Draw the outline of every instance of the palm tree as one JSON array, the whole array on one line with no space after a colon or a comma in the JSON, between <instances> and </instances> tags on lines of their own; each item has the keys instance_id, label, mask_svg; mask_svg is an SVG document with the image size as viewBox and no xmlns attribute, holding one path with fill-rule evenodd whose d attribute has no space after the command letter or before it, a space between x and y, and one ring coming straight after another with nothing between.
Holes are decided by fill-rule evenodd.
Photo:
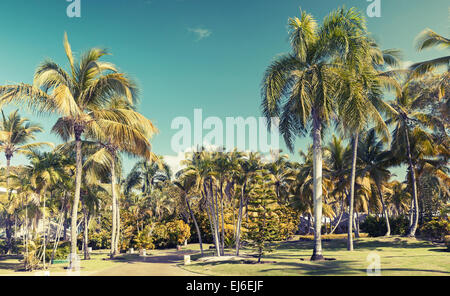
<instances>
[{"instance_id":1,"label":"palm tree","mask_svg":"<svg viewBox=\"0 0 450 296\"><path fill-rule=\"evenodd\" d=\"M360 171L359 175L369 178L370 182L374 184L378 196L382 205L382 211L386 221L387 230L385 236L390 236L390 226L388 212L388 208L384 196L383 189L387 184L392 175L388 169L389 167L393 165L393 157L391 151L383 150L384 145L383 141L379 141L376 136L375 130L373 129L363 135L358 146L358 166Z\"/></svg>"},{"instance_id":2,"label":"palm tree","mask_svg":"<svg viewBox=\"0 0 450 296\"><path fill-rule=\"evenodd\" d=\"M154 161L156 165L161 166L160 161L151 151L151 146L149 139L158 131L152 122L133 109L133 107L124 97L116 96L106 105L104 111L108 116L100 115L101 121L101 130L93 130L93 132L87 134L87 137L97 141L101 149L91 155L87 161L92 161L110 168L111 180L111 189L113 210L112 229L112 249L111 256L115 256L119 252L118 247L120 232L120 213L119 200L117 196L117 188L118 184L116 175L117 171L116 164L118 161L118 152L126 153L131 156L139 156L144 158L146 162L150 161Z\"/></svg>"},{"instance_id":3,"label":"palm tree","mask_svg":"<svg viewBox=\"0 0 450 296\"><path fill-rule=\"evenodd\" d=\"M416 92L417 88L414 88L415 80L410 76L401 86L401 90L398 92L396 98L389 103L395 111L390 114L389 122L394 125L393 138L391 145L391 149L399 163L406 161L408 165L409 178L411 193L413 201L413 207L412 207L410 228L407 236L414 237L418 226L419 210L416 167L419 156L422 155L432 154L433 137L427 131L427 129L434 130L436 126L442 125L439 118L421 111L419 107L424 100L428 100L429 96L425 93L421 92Z\"/></svg>"},{"instance_id":4,"label":"palm tree","mask_svg":"<svg viewBox=\"0 0 450 296\"><path fill-rule=\"evenodd\" d=\"M262 106L263 112L268 119L281 116L280 130L289 149L293 151L293 141L296 136L303 135L310 129L313 138L314 158L314 202L315 242L312 260L323 260L321 239L322 201L322 144L321 140L323 129L328 126L336 115L337 99L339 95L339 85L342 79L342 65L356 64L359 57L368 54L366 31L363 17L353 8L348 10L338 9L325 18L320 29L311 15L302 12L300 18L289 18L290 36L292 53L281 55L268 68L264 76L262 88ZM284 97L288 98L282 107L281 105Z\"/></svg>"},{"instance_id":5,"label":"palm tree","mask_svg":"<svg viewBox=\"0 0 450 296\"><path fill-rule=\"evenodd\" d=\"M53 144L45 142L39 142L28 144L31 140L36 140L36 133L42 132L44 130L37 124L32 123L26 118L22 118L18 113L17 109L6 117L2 110L2 120L0 124L0 151L4 152L6 160L6 176L9 176L11 158L17 154L21 154L26 155L30 154L30 150L44 146L53 146ZM9 182L7 178L7 190Z\"/></svg>"},{"instance_id":6,"label":"palm tree","mask_svg":"<svg viewBox=\"0 0 450 296\"><path fill-rule=\"evenodd\" d=\"M55 113L61 116L57 121L52 130L64 140L74 139L76 144L76 163L75 192L72 209L71 222L71 253L70 268L72 268L77 251L77 220L82 178L82 153L81 148L82 136L87 133L95 134L103 128L108 122L107 118L117 118L116 114L110 114L109 110L103 109L111 100L113 94L123 95L130 103L136 102L137 92L133 82L118 70L112 63L100 61L101 58L108 54L107 50L96 48L91 49L82 55L80 61L76 64L66 33L64 39L65 52L69 62L69 71L52 61L45 61L37 68L34 78L34 86L23 84L0 87L0 104L15 102L28 106L39 113Z\"/></svg>"},{"instance_id":7,"label":"palm tree","mask_svg":"<svg viewBox=\"0 0 450 296\"><path fill-rule=\"evenodd\" d=\"M192 210L191 205L189 198L189 196L192 192L194 190L195 192L195 179L191 177L187 176L188 177L181 177L179 181L175 181L174 184L176 186L181 190L181 195L185 202L191 217L194 223L198 237L199 243L200 244L201 256L205 255L204 254L203 250L203 246L200 229L198 225L197 220Z\"/></svg>"},{"instance_id":8,"label":"palm tree","mask_svg":"<svg viewBox=\"0 0 450 296\"><path fill-rule=\"evenodd\" d=\"M450 39L442 36L430 29L424 29L416 38L416 46L418 51L420 51L431 48L436 47L440 47L446 49L450 48ZM444 56L438 58L426 61L413 64L410 68L414 72L419 74L423 74L431 71L437 67L442 66L449 66L450 60L450 56Z\"/></svg>"},{"instance_id":9,"label":"palm tree","mask_svg":"<svg viewBox=\"0 0 450 296\"><path fill-rule=\"evenodd\" d=\"M30 164L28 168L31 174L31 178L30 180L36 192L43 201L43 211L42 209L43 216L42 220L44 225L43 232L43 259L44 269L46 266L45 253L47 242L47 231L45 227L46 219L46 204L47 200L46 196L49 188L61 182L66 178L68 173L66 165L68 160L61 154L53 152L46 152L42 153L34 150L29 153Z\"/></svg>"}]
</instances>

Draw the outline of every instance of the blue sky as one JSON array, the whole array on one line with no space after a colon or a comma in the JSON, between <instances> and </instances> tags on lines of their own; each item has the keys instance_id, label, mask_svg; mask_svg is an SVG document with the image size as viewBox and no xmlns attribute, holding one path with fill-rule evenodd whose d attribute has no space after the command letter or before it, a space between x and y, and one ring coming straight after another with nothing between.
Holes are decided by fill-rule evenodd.
<instances>
[{"instance_id":1,"label":"blue sky","mask_svg":"<svg viewBox=\"0 0 450 296\"><path fill-rule=\"evenodd\" d=\"M0 5L0 29L2 40L0 51L0 85L20 82L31 83L35 68L48 57L63 65L67 65L62 43L63 33L67 31L74 53L78 54L91 47L106 47L113 55L105 58L136 79L141 89L141 102L139 110L156 124L161 133L153 139L154 152L164 155L173 154L170 147L171 138L176 131L171 129L171 120L178 116L193 117L193 108L202 108L204 116L233 117L260 116L260 84L264 70L275 55L289 51L287 36L287 21L289 17L299 16L299 7L314 15L319 22L332 10L342 5L349 7L355 6L364 12L370 3L365 0L332 1L294 0L132 0L81 0L81 18L69 18L66 14L66 8L70 3L64 0L1 0ZM443 53L436 50L417 53L414 48L414 38L424 29L428 27L444 35L448 35L449 4L444 0L381 0L382 18L368 18L368 28L384 48L398 48L403 51L404 59L412 62L438 56ZM39 117L22 112L49 131L56 119ZM43 141L61 142L58 138L46 131L37 138ZM311 141L307 138L297 140L296 148L306 148ZM24 163L24 159L20 157L13 159L12 164ZM128 159L125 166L127 171L134 163ZM4 156L0 157L0 165L4 165ZM6 113L15 108L6 107Z\"/></svg>"}]
</instances>

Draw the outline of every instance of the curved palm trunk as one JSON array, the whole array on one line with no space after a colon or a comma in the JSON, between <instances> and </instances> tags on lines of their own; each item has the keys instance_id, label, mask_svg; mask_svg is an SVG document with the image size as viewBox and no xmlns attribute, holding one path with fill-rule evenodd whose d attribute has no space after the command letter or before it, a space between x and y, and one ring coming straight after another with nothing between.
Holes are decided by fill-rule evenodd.
<instances>
[{"instance_id":1,"label":"curved palm trunk","mask_svg":"<svg viewBox=\"0 0 450 296\"><path fill-rule=\"evenodd\" d=\"M197 221L193 212L190 206L190 204L186 195L186 193L184 196L187 207L192 218L197 232L200 246L201 254L202 258L204 254L203 249L201 234L200 229L198 225Z\"/></svg>"},{"instance_id":2,"label":"curved palm trunk","mask_svg":"<svg viewBox=\"0 0 450 296\"><path fill-rule=\"evenodd\" d=\"M387 230L385 236L389 236L391 235L391 231L389 219L388 213L385 204L382 192L379 184L377 184L377 188L381 203L382 203L383 213L383 214L385 217L386 222L386 226Z\"/></svg>"},{"instance_id":3,"label":"curved palm trunk","mask_svg":"<svg viewBox=\"0 0 450 296\"><path fill-rule=\"evenodd\" d=\"M235 237L236 245L236 256L239 256L240 243L241 229L242 220L243 212L243 202L246 186L246 182L244 182L240 198L239 209L236 233L236 239Z\"/></svg>"},{"instance_id":4,"label":"curved palm trunk","mask_svg":"<svg viewBox=\"0 0 450 296\"><path fill-rule=\"evenodd\" d=\"M73 269L75 266L75 262L77 254L77 220L78 208L80 199L82 176L82 162L81 139L81 132L75 128L75 134L76 134L75 138L76 144L76 166L75 189L74 200L73 200L71 220L71 249L69 269Z\"/></svg>"},{"instance_id":5,"label":"curved palm trunk","mask_svg":"<svg viewBox=\"0 0 450 296\"><path fill-rule=\"evenodd\" d=\"M336 224L332 229L330 233L331 234L333 234L335 230L336 230L340 223L342 218L345 211L343 204L344 204L344 200L342 198L341 205L341 212L338 220ZM330 225L331 227L331 223L330 221Z\"/></svg>"},{"instance_id":6,"label":"curved palm trunk","mask_svg":"<svg viewBox=\"0 0 450 296\"><path fill-rule=\"evenodd\" d=\"M323 196L322 187L322 148L321 129L322 129L320 121L315 114L313 125L314 125L313 130L313 180L314 218L314 247L313 254L310 261L323 260L321 238L322 207L322 200Z\"/></svg>"},{"instance_id":7,"label":"curved palm trunk","mask_svg":"<svg viewBox=\"0 0 450 296\"><path fill-rule=\"evenodd\" d=\"M350 184L349 207L348 229L347 248L349 251L353 251L354 247L353 244L353 240L354 206L354 201L355 187L356 173L357 151L358 145L359 133L356 133L353 138L352 157L352 162L351 177Z\"/></svg>"},{"instance_id":8,"label":"curved palm trunk","mask_svg":"<svg viewBox=\"0 0 450 296\"><path fill-rule=\"evenodd\" d=\"M418 202L417 185L414 166L412 161L411 150L410 142L409 137L409 131L406 131L407 151L408 156L409 168L411 176L412 188L413 204L414 208L412 211L412 223L407 236L411 237L415 237L415 234L418 226L419 210Z\"/></svg>"}]
</instances>

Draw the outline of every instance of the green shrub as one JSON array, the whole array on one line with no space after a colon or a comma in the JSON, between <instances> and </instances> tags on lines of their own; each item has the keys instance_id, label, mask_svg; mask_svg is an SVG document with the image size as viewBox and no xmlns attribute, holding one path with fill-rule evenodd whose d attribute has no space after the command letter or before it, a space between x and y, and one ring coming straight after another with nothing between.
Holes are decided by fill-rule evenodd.
<instances>
[{"instance_id":1,"label":"green shrub","mask_svg":"<svg viewBox=\"0 0 450 296\"><path fill-rule=\"evenodd\" d=\"M24 246L22 240L20 239L14 240L16 239L12 239L11 244L10 253L14 254L18 254L23 252ZM8 251L8 245L6 240L1 240L0 243L0 254L6 254Z\"/></svg>"},{"instance_id":2,"label":"green shrub","mask_svg":"<svg viewBox=\"0 0 450 296\"><path fill-rule=\"evenodd\" d=\"M171 247L182 245L185 241L189 239L191 235L189 225L185 223L185 222L181 220L177 220L177 221L170 222L166 224L169 239L168 244Z\"/></svg>"},{"instance_id":3,"label":"green shrub","mask_svg":"<svg viewBox=\"0 0 450 296\"><path fill-rule=\"evenodd\" d=\"M385 236L387 229L386 225L386 221L384 217L372 216L368 216L364 222L360 224L360 228L362 232L368 233L369 237L374 237ZM409 225L409 219L404 216L400 216L396 217L390 217L389 222L391 230L391 235L404 235L407 233Z\"/></svg>"},{"instance_id":4,"label":"green shrub","mask_svg":"<svg viewBox=\"0 0 450 296\"><path fill-rule=\"evenodd\" d=\"M106 249L110 249L111 247L111 234L109 231L103 230L99 232L93 231L91 229L89 236L88 241L89 239L88 245L90 248L91 246L93 250Z\"/></svg>"},{"instance_id":5,"label":"green shrub","mask_svg":"<svg viewBox=\"0 0 450 296\"><path fill-rule=\"evenodd\" d=\"M136 243L134 245L135 248L139 249L143 249L150 250L155 248L152 237L151 236L151 228L148 224L143 230L139 232L136 239Z\"/></svg>"},{"instance_id":6,"label":"green shrub","mask_svg":"<svg viewBox=\"0 0 450 296\"><path fill-rule=\"evenodd\" d=\"M169 237L168 231L166 225L160 223L156 223L153 227L151 235L152 237L153 243L155 246L155 248L166 248L168 247Z\"/></svg>"},{"instance_id":7,"label":"green shrub","mask_svg":"<svg viewBox=\"0 0 450 296\"><path fill-rule=\"evenodd\" d=\"M428 239L439 241L444 241L445 236L449 235L450 233L450 223L447 219L439 218L434 218L434 219L428 222L424 223L420 229L420 235Z\"/></svg>"},{"instance_id":8,"label":"green shrub","mask_svg":"<svg viewBox=\"0 0 450 296\"><path fill-rule=\"evenodd\" d=\"M54 255L53 259L56 260L63 260L68 259L71 249L71 245L70 241L66 241L68 242L61 242L59 243ZM46 246L46 250L45 255L47 263L48 262L50 261L52 256L54 245L54 243L48 243Z\"/></svg>"}]
</instances>

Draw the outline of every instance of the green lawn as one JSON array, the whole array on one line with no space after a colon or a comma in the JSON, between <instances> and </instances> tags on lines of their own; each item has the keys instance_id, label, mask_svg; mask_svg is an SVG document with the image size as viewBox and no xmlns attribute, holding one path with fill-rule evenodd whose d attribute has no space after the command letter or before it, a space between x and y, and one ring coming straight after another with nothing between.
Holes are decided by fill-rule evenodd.
<instances>
[{"instance_id":1,"label":"green lawn","mask_svg":"<svg viewBox=\"0 0 450 296\"><path fill-rule=\"evenodd\" d=\"M119 264L122 264L128 260L130 255L125 255L117 260L103 260L109 258L107 249L102 251L94 251L91 255L91 260L81 260L81 271L82 275L88 275L91 273L113 267ZM39 274L43 272L38 270L31 272L18 272L16 271L24 266L20 262L20 258L15 256L4 256L0 258L0 275L30 275ZM64 264L55 264L50 266L49 270L52 275L66 275L68 271L64 268L68 265L63 263Z\"/></svg>"},{"instance_id":2,"label":"green lawn","mask_svg":"<svg viewBox=\"0 0 450 296\"><path fill-rule=\"evenodd\" d=\"M288 276L311 275L356 275L365 276L368 265L367 257L371 252L375 252L380 256L381 264L381 274L385 276L412 276L431 275L450 276L450 255L445 246L434 245L430 242L400 237L390 238L361 238L355 240L355 249L352 253L346 250L346 240L341 238L335 239L327 239L323 241L324 254L325 258L335 258L335 261L310 262L313 242L305 239L279 243L276 251L266 256L262 261L276 261L276 263L258 264L245 264L238 261L228 262L201 263L194 260L191 265L184 266L181 259L178 266L183 269L203 275L259 276ZM139 255L123 255L116 260L105 260L108 256L108 251L96 251L91 255L92 259L88 261L81 260L81 275L87 275L114 267L139 261ZM2 256L0 260L0 275L32 275L39 274L42 272L16 272L21 266L19 258ZM51 275L66 275L65 264L58 264L50 267ZM164 256L167 252L178 253L174 250L154 250L150 252L150 256ZM190 244L182 250L199 250L198 244ZM252 250L243 249L242 255L252 255ZM205 250L211 245L204 245ZM214 254L211 249L208 253ZM228 250L231 255L232 250Z\"/></svg>"},{"instance_id":3,"label":"green lawn","mask_svg":"<svg viewBox=\"0 0 450 296\"><path fill-rule=\"evenodd\" d=\"M335 261L309 262L312 251L313 241L295 241L278 244L278 250L263 258L268 261L274 261L278 263L256 264L244 264L240 262L201 263L195 262L191 265L181 267L187 270L209 275L254 276L288 276L311 275L349 275L366 276L368 264L367 260L368 253L375 252L380 256L381 266L381 276L425 276L429 275L450 276L450 254L444 246L436 246L429 242L398 237L390 238L362 238L355 240L355 249L352 253L346 250L346 239L323 240L324 255L327 258L335 258ZM251 250L244 250L244 254L250 254Z\"/></svg>"}]
</instances>

